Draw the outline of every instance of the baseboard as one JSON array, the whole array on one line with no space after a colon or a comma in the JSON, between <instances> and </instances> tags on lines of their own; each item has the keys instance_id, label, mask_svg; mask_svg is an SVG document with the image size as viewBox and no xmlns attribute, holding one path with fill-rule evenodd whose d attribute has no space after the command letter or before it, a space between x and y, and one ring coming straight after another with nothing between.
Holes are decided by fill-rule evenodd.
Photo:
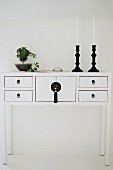
<instances>
[{"instance_id":1,"label":"baseboard","mask_svg":"<svg viewBox=\"0 0 113 170\"><path fill-rule=\"evenodd\" d=\"M12 148L13 153L20 154L100 154L99 151L100 153L100 148L97 146L39 146L31 145L33 146L29 145L13 145L13 150Z\"/></svg>"}]
</instances>

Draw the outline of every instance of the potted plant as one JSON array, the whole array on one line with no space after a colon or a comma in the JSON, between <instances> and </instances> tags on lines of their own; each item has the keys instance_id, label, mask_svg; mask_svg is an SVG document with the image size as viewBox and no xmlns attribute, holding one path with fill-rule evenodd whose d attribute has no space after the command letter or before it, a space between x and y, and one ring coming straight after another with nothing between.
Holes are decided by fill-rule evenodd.
<instances>
[{"instance_id":1,"label":"potted plant","mask_svg":"<svg viewBox=\"0 0 113 170\"><path fill-rule=\"evenodd\" d=\"M39 63L38 62L34 62L33 66L29 69L29 71L34 72L38 72L39 67Z\"/></svg>"},{"instance_id":2,"label":"potted plant","mask_svg":"<svg viewBox=\"0 0 113 170\"><path fill-rule=\"evenodd\" d=\"M19 64L15 64L18 70L21 71L27 71L31 68L32 64L33 63L25 63L27 60L29 56L35 58L36 56L36 54L35 54L30 51L25 47L20 47L22 48L18 48L17 51L17 58L19 58L19 60L23 63Z\"/></svg>"}]
</instances>

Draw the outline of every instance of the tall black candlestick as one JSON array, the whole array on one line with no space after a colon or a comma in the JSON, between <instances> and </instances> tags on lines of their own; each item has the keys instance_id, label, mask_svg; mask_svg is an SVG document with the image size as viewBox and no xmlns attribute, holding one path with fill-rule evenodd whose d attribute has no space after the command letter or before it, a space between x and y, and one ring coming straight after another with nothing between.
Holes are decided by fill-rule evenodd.
<instances>
[{"instance_id":1,"label":"tall black candlestick","mask_svg":"<svg viewBox=\"0 0 113 170\"><path fill-rule=\"evenodd\" d=\"M82 72L84 71L80 69L79 66L80 62L79 64L79 56L80 58L79 49L79 45L76 45L76 55L75 53L76 60L76 64L75 62L76 66L75 69L72 70L72 72Z\"/></svg>"},{"instance_id":2,"label":"tall black candlestick","mask_svg":"<svg viewBox=\"0 0 113 170\"><path fill-rule=\"evenodd\" d=\"M92 64L91 62L92 66L92 68L87 72L99 72L99 70L95 67L96 63L95 61L96 55L95 50L96 52L96 45L92 45L92 52L94 53L91 54L92 58Z\"/></svg>"}]
</instances>

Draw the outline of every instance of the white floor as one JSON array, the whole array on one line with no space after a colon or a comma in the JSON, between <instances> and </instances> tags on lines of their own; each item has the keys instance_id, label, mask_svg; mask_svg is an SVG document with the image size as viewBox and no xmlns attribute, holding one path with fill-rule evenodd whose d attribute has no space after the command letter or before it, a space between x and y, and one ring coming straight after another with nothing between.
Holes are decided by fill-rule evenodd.
<instances>
[{"instance_id":1,"label":"white floor","mask_svg":"<svg viewBox=\"0 0 113 170\"><path fill-rule=\"evenodd\" d=\"M112 165L108 166L104 166L104 158L103 156L91 155L11 155L9 156L8 157L8 163L9 164L5 165L0 164L0 170L113 170L113 156L111 157L110 164Z\"/></svg>"}]
</instances>

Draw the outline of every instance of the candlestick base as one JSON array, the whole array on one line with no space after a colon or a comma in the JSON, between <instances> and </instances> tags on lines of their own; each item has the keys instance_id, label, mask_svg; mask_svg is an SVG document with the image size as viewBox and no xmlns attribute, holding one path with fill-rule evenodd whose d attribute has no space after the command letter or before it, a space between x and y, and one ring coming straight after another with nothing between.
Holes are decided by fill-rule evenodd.
<instances>
[{"instance_id":1,"label":"candlestick base","mask_svg":"<svg viewBox=\"0 0 113 170\"><path fill-rule=\"evenodd\" d=\"M99 72L99 71L96 67L92 67L89 71L88 69L88 72Z\"/></svg>"},{"instance_id":2,"label":"candlestick base","mask_svg":"<svg viewBox=\"0 0 113 170\"><path fill-rule=\"evenodd\" d=\"M76 68L71 71L73 72L83 72L83 70L78 67L74 67Z\"/></svg>"}]
</instances>

